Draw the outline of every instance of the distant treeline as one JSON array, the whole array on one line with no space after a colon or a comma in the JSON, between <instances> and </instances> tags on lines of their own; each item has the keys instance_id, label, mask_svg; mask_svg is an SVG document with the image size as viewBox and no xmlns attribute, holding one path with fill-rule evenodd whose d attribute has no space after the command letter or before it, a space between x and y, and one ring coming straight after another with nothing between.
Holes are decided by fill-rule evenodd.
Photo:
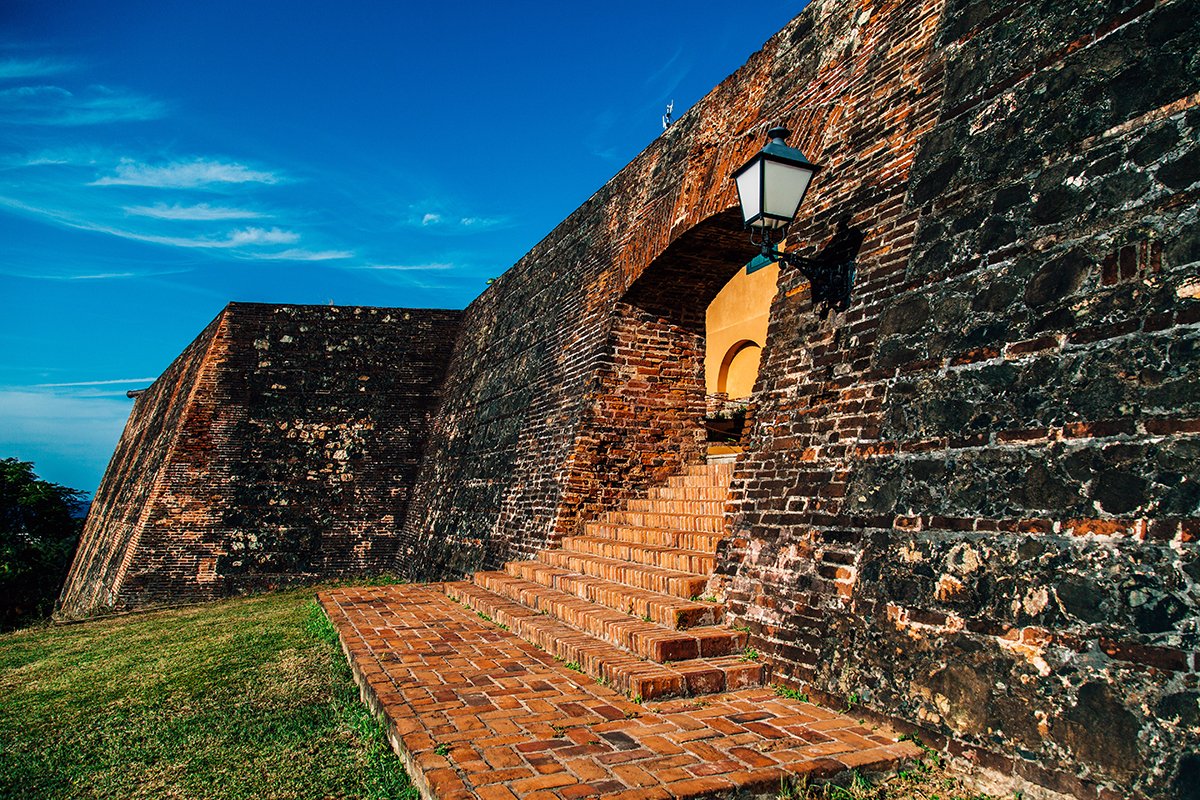
<instances>
[{"instance_id":1,"label":"distant treeline","mask_svg":"<svg viewBox=\"0 0 1200 800\"><path fill-rule=\"evenodd\" d=\"M12 458L0 459L0 631L26 625L49 616L63 584L82 529L88 506L84 492L39 479L31 463Z\"/></svg>"}]
</instances>

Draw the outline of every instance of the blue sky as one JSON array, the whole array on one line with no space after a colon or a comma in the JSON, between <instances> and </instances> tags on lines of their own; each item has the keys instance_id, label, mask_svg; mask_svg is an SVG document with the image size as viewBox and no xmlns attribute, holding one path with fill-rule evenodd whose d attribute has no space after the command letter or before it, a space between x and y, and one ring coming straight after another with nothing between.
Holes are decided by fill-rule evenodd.
<instances>
[{"instance_id":1,"label":"blue sky","mask_svg":"<svg viewBox=\"0 0 1200 800\"><path fill-rule=\"evenodd\" d=\"M576 3L228 2L2 0L0 18L0 454L33 461L43 478L94 492L130 409L124 391L148 385L228 301L462 308L658 135L662 110L673 99L677 117L741 64L804 6L801 0L743 5L703 1Z\"/></svg>"}]
</instances>

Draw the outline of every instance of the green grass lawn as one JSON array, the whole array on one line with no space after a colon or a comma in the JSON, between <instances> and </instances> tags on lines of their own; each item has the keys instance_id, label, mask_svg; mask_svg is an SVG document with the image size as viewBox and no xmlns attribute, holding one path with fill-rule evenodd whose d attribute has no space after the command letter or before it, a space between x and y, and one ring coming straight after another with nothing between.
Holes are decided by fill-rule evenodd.
<instances>
[{"instance_id":1,"label":"green grass lawn","mask_svg":"<svg viewBox=\"0 0 1200 800\"><path fill-rule=\"evenodd\" d=\"M36 628L0 636L0 798L416 798L400 762L389 749L380 726L363 707L331 627L308 589L181 609L140 614L61 627Z\"/></svg>"},{"instance_id":2,"label":"green grass lawn","mask_svg":"<svg viewBox=\"0 0 1200 800\"><path fill-rule=\"evenodd\" d=\"M0 799L135 798L416 798L417 794L386 741L382 727L363 707L332 627L307 589L172 610L144 613L68 626L36 628L0 636ZM856 780L845 786L781 787L780 797L819 800L987 800L942 771L940 759L930 752L915 768L873 784Z\"/></svg>"}]
</instances>

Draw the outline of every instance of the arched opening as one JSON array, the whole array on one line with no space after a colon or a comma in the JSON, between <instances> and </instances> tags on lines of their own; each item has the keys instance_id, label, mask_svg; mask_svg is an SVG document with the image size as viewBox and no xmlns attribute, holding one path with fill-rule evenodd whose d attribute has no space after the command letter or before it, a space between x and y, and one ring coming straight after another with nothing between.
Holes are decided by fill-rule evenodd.
<instances>
[{"instance_id":1,"label":"arched opening","mask_svg":"<svg viewBox=\"0 0 1200 800\"><path fill-rule=\"evenodd\" d=\"M717 295L756 253L736 208L713 215L681 235L646 268L614 306L608 347L593 383L589 415L576 442L567 496L560 518L566 530L629 497L641 496L646 488L681 470L684 465L704 462L708 452L706 358L706 323L708 308Z\"/></svg>"},{"instance_id":2,"label":"arched opening","mask_svg":"<svg viewBox=\"0 0 1200 800\"><path fill-rule=\"evenodd\" d=\"M723 394L731 400L746 399L752 393L757 376L761 357L762 349L758 343L748 340L740 340L729 347L721 361L718 371L716 390L718 394Z\"/></svg>"}]
</instances>

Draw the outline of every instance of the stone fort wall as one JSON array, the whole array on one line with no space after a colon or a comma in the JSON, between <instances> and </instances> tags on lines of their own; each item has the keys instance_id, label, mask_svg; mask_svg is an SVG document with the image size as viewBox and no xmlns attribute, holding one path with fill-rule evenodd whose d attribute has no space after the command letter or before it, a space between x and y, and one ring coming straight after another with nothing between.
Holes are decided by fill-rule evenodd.
<instances>
[{"instance_id":1,"label":"stone fort wall","mask_svg":"<svg viewBox=\"0 0 1200 800\"><path fill-rule=\"evenodd\" d=\"M564 222L470 308L401 547L412 578L454 575L534 553L704 452L698 428L704 307L752 253L735 215L731 172L762 145L766 126L782 120L809 157L824 165L790 241L808 255L856 252L858 280L851 308L823 318L813 311L804 278L785 267L773 307L747 449L738 464L720 573L732 607L784 679L824 698L900 724L1011 785L1081 797L1188 796L1200 785L1198 663L1200 394L1196 214L1200 31L1191 2L1029 3L815 3Z\"/></svg>"},{"instance_id":2,"label":"stone fort wall","mask_svg":"<svg viewBox=\"0 0 1200 800\"><path fill-rule=\"evenodd\" d=\"M396 525L404 516L422 454L426 431L462 312L454 311L233 304L229 305L143 395L139 396L93 504L60 604L65 616L115 609L199 601L328 577L377 574L390 569L395 555Z\"/></svg>"},{"instance_id":3,"label":"stone fort wall","mask_svg":"<svg viewBox=\"0 0 1200 800\"><path fill-rule=\"evenodd\" d=\"M859 275L848 311L815 314L805 280L782 269L752 409L749 442L737 464L717 586L783 681L906 730L1028 796L1196 798L1200 779L1200 485L1200 275L1196 221L1200 171L1200 29L1192 0L996 3L943 0L816 1L585 203L467 309L439 391L446 350L427 354L432 370L418 395L441 403L423 446L389 522L361 526L370 547L411 578L442 578L528 556L703 455L704 312L710 300L754 253L737 215L731 172L761 147L767 127L781 121L796 132L791 141L823 167L788 244L813 258L855 259ZM187 592L206 556L138 550L153 525L200 524L214 503L239 520L280 513L256 487L278 468L277 493L316 484L294 464L325 458L320 445L288 455L287 468L269 466L277 450L244 450L251 426L225 438L231 474L260 452L259 474L237 477L244 495L176 494L138 482L120 477L129 452L154 464L181 425L169 387L205 386L186 353L138 405L98 499L107 493L70 585L125 586L124 603L172 569ZM330 362L328 417L354 378ZM362 347L373 364L402 362L382 341ZM307 546L302 536L271 546L280 564Z\"/></svg>"}]
</instances>

